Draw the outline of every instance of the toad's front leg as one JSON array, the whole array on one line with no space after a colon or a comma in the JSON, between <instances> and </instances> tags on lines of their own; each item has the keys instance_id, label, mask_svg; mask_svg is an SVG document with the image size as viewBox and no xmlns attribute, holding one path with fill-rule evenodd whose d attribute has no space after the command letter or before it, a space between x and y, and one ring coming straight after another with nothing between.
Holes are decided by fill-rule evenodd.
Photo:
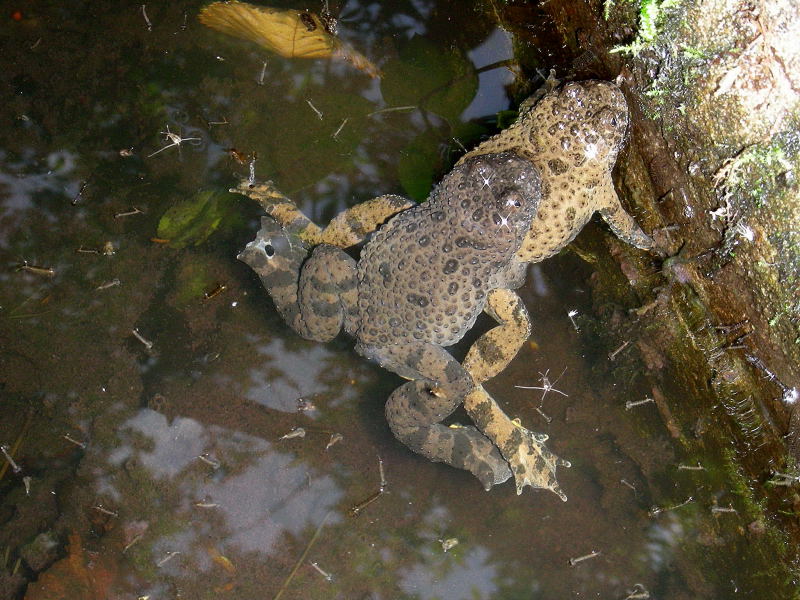
<instances>
[{"instance_id":1,"label":"toad's front leg","mask_svg":"<svg viewBox=\"0 0 800 600\"><path fill-rule=\"evenodd\" d=\"M351 207L335 216L326 227L322 228L313 222L297 207L295 203L276 188L271 181L261 182L251 182L244 178L231 192L242 194L254 200L290 234L296 236L309 245L326 244L340 248L347 248L363 242L367 236L375 231L392 216L417 204L400 196L389 194L371 199Z\"/></svg>"}]
</instances>

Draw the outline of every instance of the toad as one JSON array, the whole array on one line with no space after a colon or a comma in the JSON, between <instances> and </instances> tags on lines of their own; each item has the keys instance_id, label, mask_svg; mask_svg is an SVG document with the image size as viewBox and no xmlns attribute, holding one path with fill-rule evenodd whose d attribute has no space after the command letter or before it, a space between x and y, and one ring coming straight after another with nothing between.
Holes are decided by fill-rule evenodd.
<instances>
[{"instance_id":1,"label":"toad","mask_svg":"<svg viewBox=\"0 0 800 600\"><path fill-rule=\"evenodd\" d=\"M598 210L614 232L626 242L643 249L652 247L652 242L623 208L614 190L611 172L627 132L628 112L624 97L616 85L603 81L572 82L560 87L550 78L545 90L528 99L520 106L520 117L513 125L462 157L456 169L481 157L510 153L527 163L514 162L520 173L539 173L541 180L541 200L522 242L491 289L481 299L481 308L499 324L478 338L460 365L437 350L439 363L459 372L447 382L451 400L467 389L462 403L479 431L488 438L511 467L518 494L527 486L548 489L567 500L555 477L556 466L570 464L555 456L543 444L547 436L534 434L507 416L481 384L506 368L532 331L527 311L514 289L522 284L525 266L552 256L572 240ZM325 244L343 249L361 242L393 215L407 210L414 204L397 196L382 196L350 208L335 218L322 230L269 184L242 183L232 190L256 199L276 221L263 220L261 233L240 257L253 267L276 299L276 274L268 282L262 272L267 247L273 253L272 264L284 263L285 270L270 266L270 273L293 272L306 255L305 245ZM432 458L467 468L479 477L487 489L507 475L491 450L474 451L477 433L463 435L471 451L455 449L448 437L429 436L424 442L418 430L413 431L410 447ZM391 424L399 419L391 416L400 405L417 410L419 404L438 396L440 385L405 368L394 368L400 374L413 379L387 407ZM297 323L296 300L288 293L288 302L275 301L289 323ZM486 457L479 461L451 460L456 451L463 455ZM480 185L491 186L494 175L484 176L476 169ZM364 354L379 360L383 358L364 346ZM490 203L494 202L494 195L485 192L480 196ZM408 433L396 431L404 427L393 425L396 434L410 439ZM430 443L440 443L438 452L431 448ZM276 238L285 249L275 250ZM440 410L433 400L430 410ZM430 347L445 347L432 341ZM395 357L391 367L400 364ZM463 321L472 326L473 318ZM416 320L406 324L416 327Z\"/></svg>"},{"instance_id":2,"label":"toad","mask_svg":"<svg viewBox=\"0 0 800 600\"><path fill-rule=\"evenodd\" d=\"M318 244L309 255L305 242L270 217L264 217L257 238L238 256L258 273L281 315L296 332L309 340L331 341L342 329L356 339L356 351L410 381L393 392L386 405L386 418L395 436L412 450L429 458L471 471L487 489L511 476L510 468L496 445L473 426L446 426L442 424L476 385L468 372L445 348L458 342L473 325L495 290L518 287L524 279L523 264L513 260L535 215L541 197L539 172L530 162L513 153L492 153L466 159L448 173L424 203L404 209L384 224L364 246L357 262L340 248L327 243ZM391 196L383 202L396 202Z\"/></svg>"}]
</instances>

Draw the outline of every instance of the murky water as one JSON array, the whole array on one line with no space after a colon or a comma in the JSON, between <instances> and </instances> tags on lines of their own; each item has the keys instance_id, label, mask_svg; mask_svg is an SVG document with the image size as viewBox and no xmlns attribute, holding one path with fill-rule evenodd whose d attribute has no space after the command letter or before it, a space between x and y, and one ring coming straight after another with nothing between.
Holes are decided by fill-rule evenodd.
<instances>
[{"instance_id":1,"label":"murky water","mask_svg":"<svg viewBox=\"0 0 800 600\"><path fill-rule=\"evenodd\" d=\"M511 482L486 493L470 475L427 462L394 440L383 419L383 401L400 380L357 357L345 337L326 345L302 341L281 322L253 273L234 258L258 228L258 207L225 191L248 173L248 159L256 152L255 175L273 181L320 223L345 207L386 192L422 197L466 147L491 130L493 115L510 106L514 77L507 68L475 70L512 57L512 37L492 25L491 6L425 1L341 5L341 35L384 70L383 80L371 79L345 62L285 59L203 27L195 21L200 3L147 4L31 3L3 12L4 91L0 135L0 321L2 392L1 438L21 470L5 469L0 480L0 598L336 598L349 599L696 598L789 598L790 585L771 576L755 524L739 515L730 482L684 456L653 401L626 409L625 403L652 397L625 359L622 340L608 340L593 328L588 265L567 253L531 270L523 296L534 319L534 336L509 369L487 385L512 416L552 437L548 446L574 464L559 477L569 502L541 490L516 496ZM350 510L372 496L380 487L380 460L387 491L353 517ZM725 449L708 448L707 466ZM445 82L451 92L432 95Z\"/></svg>"}]
</instances>

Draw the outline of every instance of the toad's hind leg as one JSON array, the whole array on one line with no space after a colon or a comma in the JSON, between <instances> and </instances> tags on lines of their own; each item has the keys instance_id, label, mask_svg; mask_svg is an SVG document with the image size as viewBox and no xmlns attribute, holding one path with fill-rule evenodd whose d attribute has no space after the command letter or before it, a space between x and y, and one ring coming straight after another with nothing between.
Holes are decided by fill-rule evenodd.
<instances>
[{"instance_id":1,"label":"toad's hind leg","mask_svg":"<svg viewBox=\"0 0 800 600\"><path fill-rule=\"evenodd\" d=\"M511 471L495 445L474 427L457 425L447 426L441 424L460 404L473 385L472 379L459 363L443 348L429 343L394 344L386 347L360 345L356 348L361 354L404 377L412 380L398 388L392 393L386 405L386 417L393 434L410 449L436 462L441 462L469 471L478 478L487 490L511 477Z\"/></svg>"},{"instance_id":2,"label":"toad's hind leg","mask_svg":"<svg viewBox=\"0 0 800 600\"><path fill-rule=\"evenodd\" d=\"M503 457L507 459L511 466L515 480L517 493L521 494L525 486L551 490L563 500L567 500L566 494L561 490L556 479L556 467L561 466L569 467L571 463L554 455L544 444L547 439L546 435L536 434L527 430L516 421L509 418L482 386L477 386L470 391L464 400L465 408L479 429L487 435L498 447Z\"/></svg>"},{"instance_id":3,"label":"toad's hind leg","mask_svg":"<svg viewBox=\"0 0 800 600\"><path fill-rule=\"evenodd\" d=\"M352 333L357 307L356 262L340 249L325 244L317 246L309 257L307 248L298 235L290 233L271 217L262 217L262 225L255 239L239 254L238 258L249 265L259 276L284 320L303 338L318 341L329 341L337 335L342 327Z\"/></svg>"},{"instance_id":4,"label":"toad's hind leg","mask_svg":"<svg viewBox=\"0 0 800 600\"><path fill-rule=\"evenodd\" d=\"M469 392L464 400L464 407L479 429L499 448L501 453L511 466L519 494L527 484L535 488L549 489L566 501L566 496L557 483L555 473L557 465L570 466L568 462L557 457L544 446L547 437L529 431L508 417L498 403L479 385ZM480 336L469 350L463 364L476 384L481 384L504 369L517 353L530 334L530 321L524 305L516 293L508 289L495 289L488 296L485 311L501 324Z\"/></svg>"},{"instance_id":5,"label":"toad's hind leg","mask_svg":"<svg viewBox=\"0 0 800 600\"><path fill-rule=\"evenodd\" d=\"M299 282L299 303L302 319L307 330L311 334L304 337L320 341L328 341L334 338L343 327L346 332L353 334L357 315L357 267L355 261L341 249L325 244L315 247L302 269Z\"/></svg>"},{"instance_id":6,"label":"toad's hind leg","mask_svg":"<svg viewBox=\"0 0 800 600\"><path fill-rule=\"evenodd\" d=\"M529 316L523 302L514 291L507 289L494 289L489 293L484 311L499 323L499 325L480 336L470 348L463 362L464 367L479 385L504 370L530 335L531 327Z\"/></svg>"}]
</instances>

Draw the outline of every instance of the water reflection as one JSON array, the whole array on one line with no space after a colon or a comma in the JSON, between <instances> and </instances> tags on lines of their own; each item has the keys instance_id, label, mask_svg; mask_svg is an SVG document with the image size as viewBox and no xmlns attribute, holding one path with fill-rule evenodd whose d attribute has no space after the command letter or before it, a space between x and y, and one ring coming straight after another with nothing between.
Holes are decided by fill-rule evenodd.
<instances>
[{"instance_id":1,"label":"water reflection","mask_svg":"<svg viewBox=\"0 0 800 600\"><path fill-rule=\"evenodd\" d=\"M514 79L513 73L504 67L500 67L479 73L479 92L460 117L465 121L484 117L508 108L509 102L506 92L506 86L512 83ZM483 43L469 51L468 55L476 69L504 60L513 59L512 39L509 33L500 28L495 28Z\"/></svg>"},{"instance_id":2,"label":"water reflection","mask_svg":"<svg viewBox=\"0 0 800 600\"><path fill-rule=\"evenodd\" d=\"M303 343L268 313L269 301L233 256L255 229L257 208L242 203L206 242L178 249L152 240L165 210L203 189L225 190L248 169L227 159L223 148L257 151L256 176L274 179L321 223L352 203L384 193L421 193L422 197L461 149L490 130L462 119L487 116L508 106L506 70L492 69L437 105L412 96L408 111L376 112L399 105L404 93L423 83L436 90L442 82L423 80L452 53L452 70L470 76L478 68L510 56L509 37L492 23L484 6L430 2L346 2L342 33L402 83L392 91L345 66L283 60L215 36L195 25L182 30L184 5L148 6L154 30L148 32L139 12L94 5L92 19L43 3L6 64L44 89L15 96L14 111L40 119L0 129L0 243L10 262L45 254L58 275L45 281L9 270L1 275L0 307L22 307L0 320L4 391L22 389L42 416L21 444L18 459L36 483L57 473L64 513L33 518L21 478L6 474L1 491L16 510L1 510L0 552L8 548L11 565L40 530L57 532L64 553L68 530L76 530L115 564L118 587L137 597L225 597L247 600L275 594L318 529L320 538L308 557L335 575L329 583L306 562L298 570L287 598L473 598L586 597L622 598L635 580L666 597L687 597L677 570L695 576L687 524L671 514L648 518L643 497L667 505L655 487L674 452L657 414L625 412L615 386L636 377L635 367L616 361L611 371L605 355L592 348L590 299L576 291L591 270L564 256L534 269L524 297L535 322L535 339L491 386L512 414L535 429L546 429L560 453L572 459L567 503L528 491L518 498L509 484L485 494L471 477L414 456L390 436L381 407L396 381L391 375L376 383L376 370L356 362L350 346ZM543 391L514 393L514 384L537 385L538 371L556 376L569 364L560 383L570 398L551 392L543 409L552 424L535 412ZM310 417L317 428L344 433L344 440L325 452L330 434L279 442L279 436ZM354 520L343 513L376 491L378 451L386 463L389 490ZM202 146L161 149L165 124L184 137L204 137ZM202 301L202 292L223 281L238 303ZM129 332L135 326L157 344L158 358L147 358ZM19 436L18 409L0 422L3 445ZM108 239L118 248L113 258L73 253L80 246L100 247ZM741 544L740 562L758 561L745 536L732 529L727 541ZM413 60L398 58L414 34L425 32ZM139 407L158 393L166 398L165 414ZM602 556L571 568L568 559L600 547ZM119 515L96 527L97 501ZM84 453L59 437L63 430L89 442ZM312 397L319 411L296 415L299 397ZM77 65L76 39L93 41L92 51ZM579 332L566 317L573 305L588 320ZM133 205L147 212L129 219L113 217ZM701 555L731 571L730 563L703 548ZM459 545L444 553L439 538L458 537ZM124 284L98 293L96 287L118 276ZM78 207L70 202L95 172ZM26 579L34 581L41 573L21 562ZM119 157L117 151L133 147L134 157ZM197 359L211 352L217 359L208 364ZM325 115L319 120L307 100ZM348 119L337 140L331 136Z\"/></svg>"},{"instance_id":3,"label":"water reflection","mask_svg":"<svg viewBox=\"0 0 800 600\"><path fill-rule=\"evenodd\" d=\"M428 548L422 550L422 560L409 569L400 571L400 586L406 593L422 600L434 600L444 598L452 600L487 600L495 597L498 587L495 581L498 576L498 567L491 563L491 554L488 549L480 546L470 549L457 560L453 554L442 554Z\"/></svg>"},{"instance_id":4,"label":"water reflection","mask_svg":"<svg viewBox=\"0 0 800 600\"><path fill-rule=\"evenodd\" d=\"M659 571L669 566L672 560L675 549L684 541L684 526L675 514L666 514L648 528L647 535L648 541L646 546L647 550L646 561L652 569Z\"/></svg>"},{"instance_id":5,"label":"water reflection","mask_svg":"<svg viewBox=\"0 0 800 600\"><path fill-rule=\"evenodd\" d=\"M292 413L298 410L297 400L302 397L308 397L326 391L329 387L323 376L332 355L330 350L322 345L313 345L300 351L293 351L288 348L284 339L275 337L267 343L256 347L257 353L270 360L267 367L257 364L251 369L249 375L251 382L247 387L246 396L250 400L279 411Z\"/></svg>"},{"instance_id":6,"label":"water reflection","mask_svg":"<svg viewBox=\"0 0 800 600\"><path fill-rule=\"evenodd\" d=\"M164 564L165 570L173 575L190 575L195 568L207 562L207 546L210 539L222 541L228 552L248 553L253 552L266 556L281 550L278 544L284 535L299 536L305 529L318 527L326 517L331 526L341 520L337 513L329 514L344 495L334 479L301 462L293 454L276 450L268 441L215 425L206 426L191 418L178 417L170 424L163 415L149 409L144 409L123 424L119 433L119 446L108 455L108 468L111 473L132 464L140 465L158 484L167 503L152 507L152 513L138 516L153 523L165 518L173 523L171 533L148 540L153 562L158 563L168 553L180 552L181 558ZM113 486L101 485L97 493L118 499L136 493L136 489L121 489L129 485L124 478L117 477Z\"/></svg>"},{"instance_id":7,"label":"water reflection","mask_svg":"<svg viewBox=\"0 0 800 600\"><path fill-rule=\"evenodd\" d=\"M0 231L0 246L7 247L9 242L7 236L15 230L26 215L22 214L34 207L34 198L48 193L58 196L74 197L78 192L80 183L71 178L80 159L73 152L64 149L48 152L42 165L35 150L29 147L23 148L15 158L5 149L0 147L0 203L4 220L15 218L14 222L6 221ZM43 211L40 216L46 218L51 222L55 222L59 216L49 211Z\"/></svg>"}]
</instances>

